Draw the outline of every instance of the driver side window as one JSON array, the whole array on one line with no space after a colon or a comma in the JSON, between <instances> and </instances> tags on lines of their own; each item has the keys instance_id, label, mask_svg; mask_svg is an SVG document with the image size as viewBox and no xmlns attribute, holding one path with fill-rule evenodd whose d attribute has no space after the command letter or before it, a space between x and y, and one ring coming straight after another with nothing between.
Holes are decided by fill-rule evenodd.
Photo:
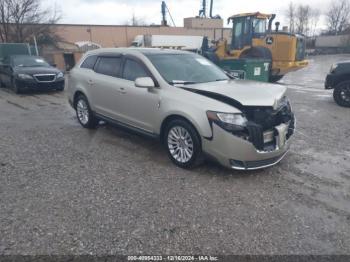
<instances>
[{"instance_id":1,"label":"driver side window","mask_svg":"<svg viewBox=\"0 0 350 262\"><path fill-rule=\"evenodd\" d=\"M150 75L146 72L145 68L141 64L136 61L130 59L126 59L123 72L123 78L127 80L134 81L135 81L136 78L143 77L149 77Z\"/></svg>"}]
</instances>

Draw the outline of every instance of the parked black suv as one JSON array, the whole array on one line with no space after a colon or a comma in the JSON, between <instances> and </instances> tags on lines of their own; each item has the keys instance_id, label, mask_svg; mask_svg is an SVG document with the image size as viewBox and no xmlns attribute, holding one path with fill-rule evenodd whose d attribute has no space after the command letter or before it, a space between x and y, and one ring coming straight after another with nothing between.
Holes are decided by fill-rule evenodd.
<instances>
[{"instance_id":1,"label":"parked black suv","mask_svg":"<svg viewBox=\"0 0 350 262\"><path fill-rule=\"evenodd\" d=\"M51 90L53 89L61 91L64 90L64 75L61 71L56 68L49 65L43 58L38 56L20 55L14 55L6 58L0 65L0 86L12 87L14 89L15 93L19 93L26 89L41 90Z\"/></svg>"},{"instance_id":2,"label":"parked black suv","mask_svg":"<svg viewBox=\"0 0 350 262\"><path fill-rule=\"evenodd\" d=\"M350 61L342 61L344 62L339 62L332 65L330 72L326 77L325 86L326 89L334 89L333 94L334 99L338 105L346 107L350 107Z\"/></svg>"}]
</instances>

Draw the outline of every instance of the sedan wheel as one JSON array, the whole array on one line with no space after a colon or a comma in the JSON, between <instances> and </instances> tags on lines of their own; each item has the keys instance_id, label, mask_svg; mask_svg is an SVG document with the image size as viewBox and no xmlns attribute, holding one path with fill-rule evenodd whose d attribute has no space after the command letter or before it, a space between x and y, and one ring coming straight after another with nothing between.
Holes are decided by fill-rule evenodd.
<instances>
[{"instance_id":1,"label":"sedan wheel","mask_svg":"<svg viewBox=\"0 0 350 262\"><path fill-rule=\"evenodd\" d=\"M12 82L12 86L13 90L16 94L20 94L21 92L21 90L18 86L15 79L13 79Z\"/></svg>"},{"instance_id":2,"label":"sedan wheel","mask_svg":"<svg viewBox=\"0 0 350 262\"><path fill-rule=\"evenodd\" d=\"M191 168L196 166L202 162L202 155L201 144L200 139L197 132L193 126L188 122L181 119L170 121L167 127L165 133L164 140L168 153L170 159L177 165L183 168Z\"/></svg>"},{"instance_id":3,"label":"sedan wheel","mask_svg":"<svg viewBox=\"0 0 350 262\"><path fill-rule=\"evenodd\" d=\"M78 120L83 127L88 128L94 128L96 127L98 123L98 119L96 118L91 110L88 102L87 99L84 95L81 95L77 98L75 106L76 110L76 113Z\"/></svg>"}]
</instances>

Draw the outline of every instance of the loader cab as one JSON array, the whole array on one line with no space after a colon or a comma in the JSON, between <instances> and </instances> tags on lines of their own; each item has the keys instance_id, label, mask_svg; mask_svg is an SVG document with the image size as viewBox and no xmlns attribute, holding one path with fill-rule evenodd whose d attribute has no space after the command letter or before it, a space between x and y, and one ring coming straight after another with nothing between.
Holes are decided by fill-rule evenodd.
<instances>
[{"instance_id":1,"label":"loader cab","mask_svg":"<svg viewBox=\"0 0 350 262\"><path fill-rule=\"evenodd\" d=\"M240 50L248 46L252 46L253 38L264 38L271 29L272 20L274 19L274 15L269 15L258 13L250 13L246 14L241 14L233 16L228 19L228 23L233 22L232 39L231 46L230 50Z\"/></svg>"}]
</instances>

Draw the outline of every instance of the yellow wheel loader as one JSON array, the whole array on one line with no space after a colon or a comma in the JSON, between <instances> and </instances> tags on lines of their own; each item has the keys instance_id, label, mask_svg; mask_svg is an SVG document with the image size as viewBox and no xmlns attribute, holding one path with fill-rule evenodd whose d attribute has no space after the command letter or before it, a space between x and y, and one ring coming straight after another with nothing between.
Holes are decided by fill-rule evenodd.
<instances>
[{"instance_id":1,"label":"yellow wheel loader","mask_svg":"<svg viewBox=\"0 0 350 262\"><path fill-rule=\"evenodd\" d=\"M263 59L271 61L270 63L269 82L275 82L281 79L286 73L298 70L307 66L308 62L305 58L305 51L306 45L304 37L301 35L288 33L288 32L279 31L279 22L275 23L276 27L273 31L272 24L276 14L264 14L257 12L255 13L247 13L235 15L228 18L228 23L233 22L232 39L230 44L224 39L217 42L215 46L211 49L212 53L206 51L206 56L210 59L219 64L224 60L226 64L230 60L255 58L253 59Z\"/></svg>"}]
</instances>

